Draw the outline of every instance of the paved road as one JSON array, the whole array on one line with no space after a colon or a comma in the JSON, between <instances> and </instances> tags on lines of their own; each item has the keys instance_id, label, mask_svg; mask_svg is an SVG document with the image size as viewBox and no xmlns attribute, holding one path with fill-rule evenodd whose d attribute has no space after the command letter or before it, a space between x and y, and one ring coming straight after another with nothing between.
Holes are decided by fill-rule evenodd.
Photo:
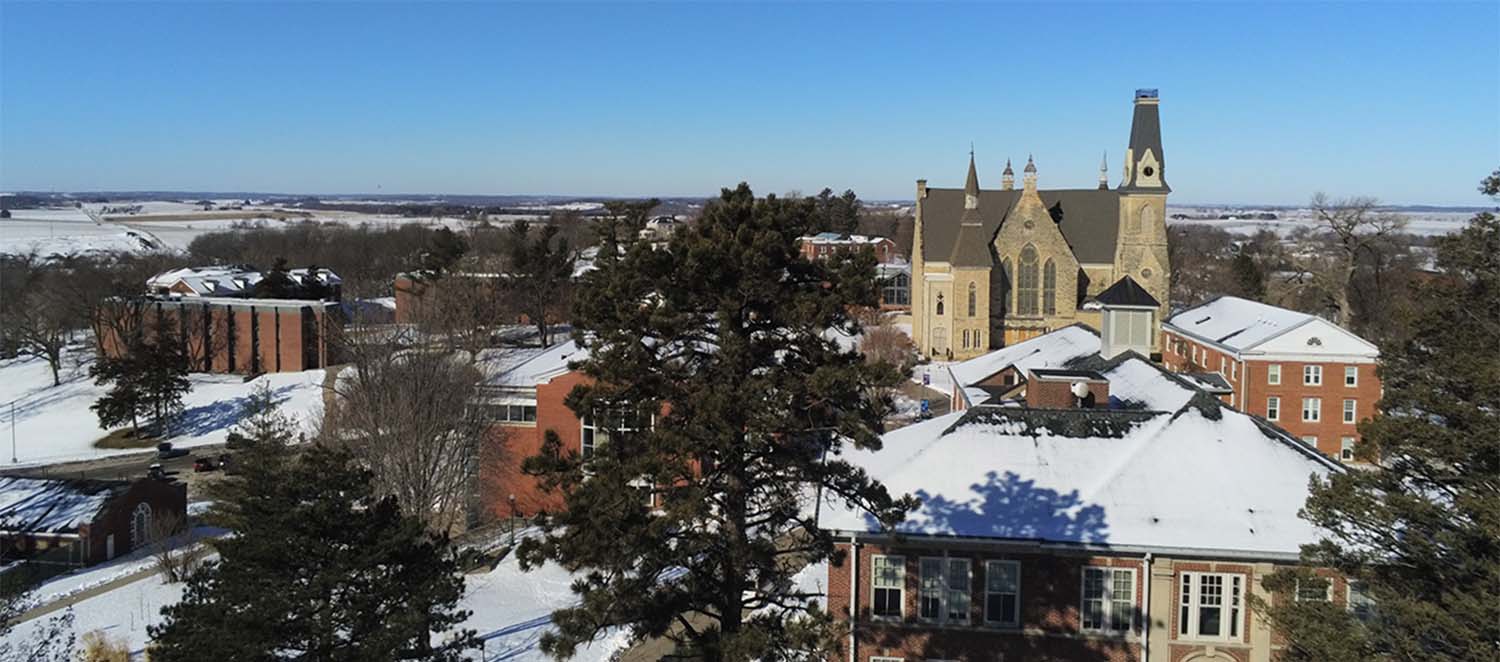
<instances>
[{"instance_id":1,"label":"paved road","mask_svg":"<svg viewBox=\"0 0 1500 662\"><path fill-rule=\"evenodd\" d=\"M163 461L158 459L155 450L143 450L142 452L97 459L12 469L0 468L0 475L19 475L67 478L109 479L134 479L144 477L150 465L160 462L169 474L174 474L181 478L193 472L193 461L198 457L216 457L225 452L224 444L214 444L185 449L190 451L188 455Z\"/></svg>"}]
</instances>

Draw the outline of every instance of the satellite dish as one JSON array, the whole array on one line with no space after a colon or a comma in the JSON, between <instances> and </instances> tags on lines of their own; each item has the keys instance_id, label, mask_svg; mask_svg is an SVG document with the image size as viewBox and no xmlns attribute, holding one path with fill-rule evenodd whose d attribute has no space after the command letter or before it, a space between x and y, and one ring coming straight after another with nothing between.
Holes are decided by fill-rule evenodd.
<instances>
[{"instance_id":1,"label":"satellite dish","mask_svg":"<svg viewBox=\"0 0 1500 662\"><path fill-rule=\"evenodd\" d=\"M1072 394L1078 398L1082 399L1089 395L1089 388L1086 382L1080 381L1072 383L1071 390Z\"/></svg>"}]
</instances>

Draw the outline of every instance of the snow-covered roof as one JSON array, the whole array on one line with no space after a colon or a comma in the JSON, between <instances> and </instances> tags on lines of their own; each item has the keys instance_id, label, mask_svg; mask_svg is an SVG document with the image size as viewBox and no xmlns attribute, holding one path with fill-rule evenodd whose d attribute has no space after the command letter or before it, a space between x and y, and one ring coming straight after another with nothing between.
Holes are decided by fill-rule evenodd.
<instances>
[{"instance_id":1,"label":"snow-covered roof","mask_svg":"<svg viewBox=\"0 0 1500 662\"><path fill-rule=\"evenodd\" d=\"M167 271L151 277L146 283L151 290L167 290L180 283L187 287L194 296L236 296L250 290L265 277L261 271L237 266L214 266L210 267L191 267ZM338 285L343 281L331 270L320 268L312 276L325 285ZM295 280L304 281L310 277L309 268L288 269L287 274Z\"/></svg>"},{"instance_id":2,"label":"snow-covered roof","mask_svg":"<svg viewBox=\"0 0 1500 662\"><path fill-rule=\"evenodd\" d=\"M575 341L571 339L548 348L532 347L510 347L487 350L480 355L478 362L487 377L483 385L490 387L520 387L525 388L534 387L568 371L569 363L585 360L588 353L579 347Z\"/></svg>"},{"instance_id":3,"label":"snow-covered roof","mask_svg":"<svg viewBox=\"0 0 1500 662\"><path fill-rule=\"evenodd\" d=\"M1167 324L1190 335L1236 350L1246 350L1289 330L1315 319L1312 315L1232 296L1223 296L1202 305L1182 311L1168 319Z\"/></svg>"},{"instance_id":4,"label":"snow-covered roof","mask_svg":"<svg viewBox=\"0 0 1500 662\"><path fill-rule=\"evenodd\" d=\"M126 481L114 481L13 477L0 477L0 530L33 534L52 534L75 533L82 526L92 522L111 499L127 490L130 484Z\"/></svg>"},{"instance_id":5,"label":"snow-covered roof","mask_svg":"<svg viewBox=\"0 0 1500 662\"><path fill-rule=\"evenodd\" d=\"M852 245L875 244L888 240L884 237L832 232L822 232L815 235L800 237L798 241L822 244L845 244Z\"/></svg>"},{"instance_id":6,"label":"snow-covered roof","mask_svg":"<svg viewBox=\"0 0 1500 662\"><path fill-rule=\"evenodd\" d=\"M1173 411L1064 409L1052 410L980 406L888 432L882 451L843 450L841 456L883 483L893 495L912 494L922 503L897 529L908 534L1134 548L1221 551L1289 558L1318 537L1316 529L1297 515L1307 496L1308 479L1342 469L1277 430L1231 408L1193 405ZM882 528L862 510L825 495L819 522L826 530L879 534Z\"/></svg>"},{"instance_id":7,"label":"snow-covered roof","mask_svg":"<svg viewBox=\"0 0 1500 662\"><path fill-rule=\"evenodd\" d=\"M956 384L964 387L971 386L1013 365L1022 371L1035 368L1050 368L1063 367L1080 359L1097 355L1101 348L1100 338L1096 332L1082 325L1073 325L949 366Z\"/></svg>"}]
</instances>

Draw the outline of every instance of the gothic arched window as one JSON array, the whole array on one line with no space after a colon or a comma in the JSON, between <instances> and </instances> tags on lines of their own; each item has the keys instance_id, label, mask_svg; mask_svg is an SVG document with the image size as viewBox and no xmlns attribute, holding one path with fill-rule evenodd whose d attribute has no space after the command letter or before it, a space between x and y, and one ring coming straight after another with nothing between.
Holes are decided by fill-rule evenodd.
<instances>
[{"instance_id":1,"label":"gothic arched window","mask_svg":"<svg viewBox=\"0 0 1500 662\"><path fill-rule=\"evenodd\" d=\"M1002 313L1007 313L1014 309L1012 302L1012 298L1015 287L1014 274L1013 268L1011 260L1008 257L1003 260L1003 268L1004 280L1003 291L1004 295L1003 299L1004 303L1002 309Z\"/></svg>"},{"instance_id":2,"label":"gothic arched window","mask_svg":"<svg viewBox=\"0 0 1500 662\"><path fill-rule=\"evenodd\" d=\"M967 311L967 316L972 317L977 316L977 287L974 282L970 282L968 286Z\"/></svg>"},{"instance_id":3,"label":"gothic arched window","mask_svg":"<svg viewBox=\"0 0 1500 662\"><path fill-rule=\"evenodd\" d=\"M1038 254L1033 245L1029 244L1022 249L1019 259L1017 283L1017 313L1021 315L1039 315L1038 300Z\"/></svg>"},{"instance_id":4,"label":"gothic arched window","mask_svg":"<svg viewBox=\"0 0 1500 662\"><path fill-rule=\"evenodd\" d=\"M1043 312L1047 315L1055 315L1057 311L1056 308L1056 268L1054 260L1049 258L1045 264L1043 272Z\"/></svg>"},{"instance_id":5,"label":"gothic arched window","mask_svg":"<svg viewBox=\"0 0 1500 662\"><path fill-rule=\"evenodd\" d=\"M935 314L940 316L944 314L944 296L942 293L938 293L936 299Z\"/></svg>"},{"instance_id":6,"label":"gothic arched window","mask_svg":"<svg viewBox=\"0 0 1500 662\"><path fill-rule=\"evenodd\" d=\"M133 511L131 517L131 549L139 549L151 541L152 531L152 510L150 505L146 503L141 503Z\"/></svg>"}]
</instances>

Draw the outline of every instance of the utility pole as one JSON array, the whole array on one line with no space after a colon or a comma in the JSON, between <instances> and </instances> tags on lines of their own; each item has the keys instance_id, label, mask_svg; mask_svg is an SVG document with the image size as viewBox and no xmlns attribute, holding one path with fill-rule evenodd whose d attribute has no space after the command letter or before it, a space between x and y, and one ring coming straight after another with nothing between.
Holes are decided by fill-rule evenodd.
<instances>
[{"instance_id":1,"label":"utility pole","mask_svg":"<svg viewBox=\"0 0 1500 662\"><path fill-rule=\"evenodd\" d=\"M16 431L15 408L15 402L14 399L11 403L12 450L12 463L14 464L18 463L16 448Z\"/></svg>"}]
</instances>

